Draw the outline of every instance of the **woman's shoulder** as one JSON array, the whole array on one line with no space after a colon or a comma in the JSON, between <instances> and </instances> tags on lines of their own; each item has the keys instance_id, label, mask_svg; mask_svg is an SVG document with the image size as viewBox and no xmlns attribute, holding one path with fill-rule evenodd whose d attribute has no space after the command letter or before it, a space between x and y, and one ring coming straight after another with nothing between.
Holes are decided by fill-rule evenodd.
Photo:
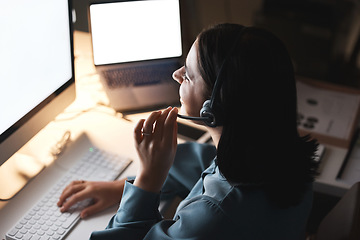
<instances>
[{"instance_id":1,"label":"woman's shoulder","mask_svg":"<svg viewBox=\"0 0 360 240\"><path fill-rule=\"evenodd\" d=\"M189 208L202 214L214 215L213 217L218 216L214 219L225 218L232 219L242 215L242 213L248 209L249 205L252 205L255 200L261 205L265 205L259 202L265 202L265 196L262 192L257 190L249 191L231 184L220 174L214 162L202 175L203 180L202 183L202 190L199 189L199 192L184 200L179 206L178 211L184 209L188 210Z\"/></svg>"}]
</instances>

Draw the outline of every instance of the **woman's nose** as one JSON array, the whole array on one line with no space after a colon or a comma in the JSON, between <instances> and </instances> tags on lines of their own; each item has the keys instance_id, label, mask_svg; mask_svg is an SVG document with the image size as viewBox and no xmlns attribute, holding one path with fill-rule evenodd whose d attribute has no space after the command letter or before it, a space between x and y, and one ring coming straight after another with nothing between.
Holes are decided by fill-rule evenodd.
<instances>
[{"instance_id":1,"label":"woman's nose","mask_svg":"<svg viewBox=\"0 0 360 240\"><path fill-rule=\"evenodd\" d=\"M184 67L182 67L180 68L175 71L174 72L172 76L174 80L178 82L180 84L182 84L183 80L183 76L182 71Z\"/></svg>"}]
</instances>

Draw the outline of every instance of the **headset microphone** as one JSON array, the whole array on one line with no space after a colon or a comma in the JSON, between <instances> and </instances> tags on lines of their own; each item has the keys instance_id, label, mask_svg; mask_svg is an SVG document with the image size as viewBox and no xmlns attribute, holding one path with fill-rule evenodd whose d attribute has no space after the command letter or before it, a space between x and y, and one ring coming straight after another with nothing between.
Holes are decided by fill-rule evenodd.
<instances>
[{"instance_id":1,"label":"headset microphone","mask_svg":"<svg viewBox=\"0 0 360 240\"><path fill-rule=\"evenodd\" d=\"M197 121L195 120L202 121L206 121L211 119L208 117L194 117L178 114L177 115L178 117L184 119L189 120L193 120Z\"/></svg>"},{"instance_id":2,"label":"headset microphone","mask_svg":"<svg viewBox=\"0 0 360 240\"><path fill-rule=\"evenodd\" d=\"M215 116L212 112L210 107L211 101L212 100L206 100L204 103L200 112L200 117L195 117L178 114L178 117L181 118L189 120L202 121L207 125L211 127L215 127L217 126L217 122L216 121Z\"/></svg>"},{"instance_id":3,"label":"headset microphone","mask_svg":"<svg viewBox=\"0 0 360 240\"><path fill-rule=\"evenodd\" d=\"M212 101L208 100L206 101L205 101L200 112L200 117L195 117L183 115L178 114L178 117L189 120L202 121L207 125L211 127L215 127L216 125L216 120L214 115L212 112L210 107L209 107L211 102Z\"/></svg>"}]
</instances>

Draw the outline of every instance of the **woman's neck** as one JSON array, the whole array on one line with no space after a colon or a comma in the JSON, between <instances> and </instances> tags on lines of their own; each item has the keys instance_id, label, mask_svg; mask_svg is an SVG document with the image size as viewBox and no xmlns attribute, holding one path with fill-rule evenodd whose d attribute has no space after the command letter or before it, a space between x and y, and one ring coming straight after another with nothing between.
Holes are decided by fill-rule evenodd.
<instances>
[{"instance_id":1,"label":"woman's neck","mask_svg":"<svg viewBox=\"0 0 360 240\"><path fill-rule=\"evenodd\" d=\"M222 127L210 128L212 127L207 127L208 132L209 132L216 147L217 147L222 133Z\"/></svg>"}]
</instances>

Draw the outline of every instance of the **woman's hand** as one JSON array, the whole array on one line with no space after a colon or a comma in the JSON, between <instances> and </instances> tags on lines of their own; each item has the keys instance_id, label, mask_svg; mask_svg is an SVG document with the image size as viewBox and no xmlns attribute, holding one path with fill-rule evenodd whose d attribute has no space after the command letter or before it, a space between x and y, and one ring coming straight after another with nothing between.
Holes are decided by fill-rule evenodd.
<instances>
[{"instance_id":1,"label":"woman's hand","mask_svg":"<svg viewBox=\"0 0 360 240\"><path fill-rule=\"evenodd\" d=\"M61 195L57 204L60 208L60 212L65 212L71 208L76 203L89 198L93 199L93 204L83 209L80 215L81 218L86 218L111 206L120 202L122 195L125 182L125 179L111 182L102 182L80 181L74 181L69 184L63 191Z\"/></svg>"},{"instance_id":2,"label":"woman's hand","mask_svg":"<svg viewBox=\"0 0 360 240\"><path fill-rule=\"evenodd\" d=\"M145 120L143 119L138 122L134 130L135 145L140 159L140 166L134 185L147 191L155 192L159 192L168 174L168 172L173 163L176 151L177 143L177 122L176 122L178 110L179 109L170 107L166 109L167 110L154 112Z\"/></svg>"}]
</instances>

